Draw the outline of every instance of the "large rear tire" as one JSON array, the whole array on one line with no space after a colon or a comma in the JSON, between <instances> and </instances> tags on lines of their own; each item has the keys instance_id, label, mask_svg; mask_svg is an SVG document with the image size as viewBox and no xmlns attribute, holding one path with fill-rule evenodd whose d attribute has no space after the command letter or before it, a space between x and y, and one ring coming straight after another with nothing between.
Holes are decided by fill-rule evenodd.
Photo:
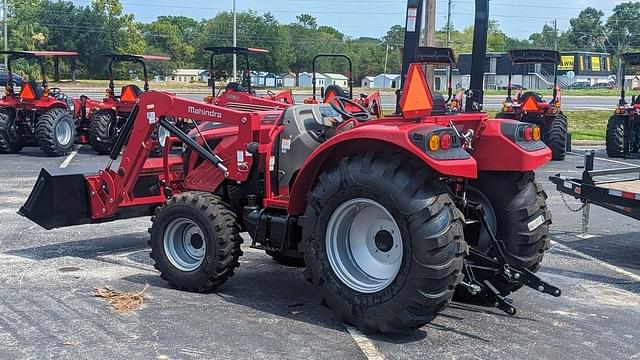
<instances>
[{"instance_id":1,"label":"large rear tire","mask_svg":"<svg viewBox=\"0 0 640 360\"><path fill-rule=\"evenodd\" d=\"M68 155L75 148L76 132L76 123L72 116L66 109L60 108L54 108L40 116L36 125L35 136L38 145L47 156L55 157Z\"/></svg>"},{"instance_id":2,"label":"large rear tire","mask_svg":"<svg viewBox=\"0 0 640 360\"><path fill-rule=\"evenodd\" d=\"M199 192L186 192L171 198L152 219L153 224L150 230L151 257L155 262L155 268L160 271L161 277L177 288L195 292L208 292L214 290L226 282L234 273L239 264L238 260L242 253L240 246L242 242L236 220L236 216L220 198L209 193Z\"/></svg>"},{"instance_id":3,"label":"large rear tire","mask_svg":"<svg viewBox=\"0 0 640 360\"><path fill-rule=\"evenodd\" d=\"M306 263L305 278L318 288L325 305L337 313L341 321L352 324L364 331L386 332L418 328L430 322L450 301L457 285L461 282L463 259L466 249L461 215L454 203L445 184L438 180L422 165L401 154L387 155L367 154L342 160L339 166L322 174L316 186L309 195L304 218L302 242L300 246Z\"/></svg>"},{"instance_id":4,"label":"large rear tire","mask_svg":"<svg viewBox=\"0 0 640 360\"><path fill-rule=\"evenodd\" d=\"M607 126L606 137L606 148L608 156L614 158L625 158L627 154L625 152L625 128L627 120L627 116L617 115L610 116Z\"/></svg>"},{"instance_id":5,"label":"large rear tire","mask_svg":"<svg viewBox=\"0 0 640 360\"><path fill-rule=\"evenodd\" d=\"M13 113L6 110L0 110L0 153L11 154L19 153L24 148L24 143L20 135L17 131L14 123L15 119Z\"/></svg>"},{"instance_id":6,"label":"large rear tire","mask_svg":"<svg viewBox=\"0 0 640 360\"><path fill-rule=\"evenodd\" d=\"M117 138L117 121L115 113L110 110L96 112L91 118L89 132L89 144L98 154L103 155L110 153Z\"/></svg>"},{"instance_id":7,"label":"large rear tire","mask_svg":"<svg viewBox=\"0 0 640 360\"><path fill-rule=\"evenodd\" d=\"M471 181L470 185L479 192L481 197L471 197L472 201L480 202L487 212L490 224L495 226L493 230L497 238L503 242L507 251L506 255L508 263L513 267L530 270L536 272L539 268L545 253L549 246L549 227L552 223L551 214L546 203L547 196L542 187L536 182L534 173L506 172L482 172L477 180ZM486 235L481 233L480 238L473 239L469 238L468 242L478 250L493 257L498 256L498 251ZM499 289L505 296L519 288L505 282L496 284ZM488 204L482 203L488 200Z\"/></svg>"},{"instance_id":8,"label":"large rear tire","mask_svg":"<svg viewBox=\"0 0 640 360\"><path fill-rule=\"evenodd\" d=\"M545 130L546 134L545 138L545 142L552 151L552 161L563 161L566 157L568 134L568 119L561 111L549 124Z\"/></svg>"}]
</instances>

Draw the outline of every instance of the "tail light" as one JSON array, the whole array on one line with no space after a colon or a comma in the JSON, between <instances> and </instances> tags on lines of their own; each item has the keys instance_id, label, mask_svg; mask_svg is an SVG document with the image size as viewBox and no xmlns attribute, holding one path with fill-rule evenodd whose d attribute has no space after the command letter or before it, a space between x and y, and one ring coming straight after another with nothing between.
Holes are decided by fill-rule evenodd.
<instances>
[{"instance_id":1,"label":"tail light","mask_svg":"<svg viewBox=\"0 0 640 360\"><path fill-rule=\"evenodd\" d=\"M531 127L527 127L524 131L524 140L528 142L533 140L533 128Z\"/></svg>"},{"instance_id":2,"label":"tail light","mask_svg":"<svg viewBox=\"0 0 640 360\"><path fill-rule=\"evenodd\" d=\"M438 134L435 134L431 135L428 142L429 148L430 151L434 152L439 150L440 148L440 137Z\"/></svg>"},{"instance_id":3,"label":"tail light","mask_svg":"<svg viewBox=\"0 0 640 360\"><path fill-rule=\"evenodd\" d=\"M541 128L539 127L534 127L532 133L533 141L540 141L541 137Z\"/></svg>"},{"instance_id":4,"label":"tail light","mask_svg":"<svg viewBox=\"0 0 640 360\"><path fill-rule=\"evenodd\" d=\"M451 148L452 142L452 137L449 133L445 133L441 136L440 141L440 148L443 150L448 150Z\"/></svg>"},{"instance_id":5,"label":"tail light","mask_svg":"<svg viewBox=\"0 0 640 360\"><path fill-rule=\"evenodd\" d=\"M541 131L540 127L534 125L526 124L519 124L517 128L516 135L516 141L525 142L539 141L541 138Z\"/></svg>"}]
</instances>

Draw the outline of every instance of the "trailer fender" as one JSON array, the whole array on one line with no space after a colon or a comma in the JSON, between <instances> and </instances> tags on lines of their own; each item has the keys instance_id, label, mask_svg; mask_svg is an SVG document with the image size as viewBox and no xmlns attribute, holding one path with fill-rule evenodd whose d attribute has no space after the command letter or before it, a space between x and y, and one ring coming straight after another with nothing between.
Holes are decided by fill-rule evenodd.
<instances>
[{"instance_id":1,"label":"trailer fender","mask_svg":"<svg viewBox=\"0 0 640 360\"><path fill-rule=\"evenodd\" d=\"M490 119L486 121L486 127L478 138L474 146L473 156L477 162L479 171L520 171L524 172L536 170L550 161L552 156L551 150L541 141L534 141L526 142L518 140L515 134L519 126L528 126L532 125L513 120L497 119Z\"/></svg>"},{"instance_id":2,"label":"trailer fender","mask_svg":"<svg viewBox=\"0 0 640 360\"><path fill-rule=\"evenodd\" d=\"M461 148L452 149L450 153L429 154L423 149L419 147L419 143L425 141L426 135L434 131L445 131L449 129L433 124L416 124L412 126L368 125L353 129L332 138L323 144L314 151L299 171L290 193L288 210L290 215L303 215L306 206L307 196L323 171L337 165L343 159L350 156L359 155L370 152L402 152L422 162L438 176L477 178L477 166L475 160ZM422 136L416 136L415 141L411 140L414 134L422 134Z\"/></svg>"}]
</instances>

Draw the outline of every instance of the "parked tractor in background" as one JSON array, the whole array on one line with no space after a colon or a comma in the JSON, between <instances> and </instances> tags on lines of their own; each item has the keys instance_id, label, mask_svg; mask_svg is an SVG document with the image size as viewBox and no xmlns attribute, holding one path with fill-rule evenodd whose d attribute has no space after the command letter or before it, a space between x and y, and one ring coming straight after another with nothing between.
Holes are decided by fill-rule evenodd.
<instances>
[{"instance_id":1,"label":"parked tractor in background","mask_svg":"<svg viewBox=\"0 0 640 360\"><path fill-rule=\"evenodd\" d=\"M535 182L534 171L552 158L548 146L528 135L540 130L538 126L511 120L490 119L482 111L484 66L489 5L487 0L477 0L471 85L467 100L467 111L433 114L433 99L422 68L424 62L439 62L442 49L418 48L420 29L413 19L422 17L422 0L409 0L407 27L403 70L404 88L399 103L401 114L373 121L370 111L348 98L336 96L328 103L298 105L269 112L243 111L185 99L154 90L141 95L112 149L110 165L96 174L73 174L53 176L43 169L33 191L19 213L48 229L151 215L151 256L162 277L177 288L199 292L214 291L232 277L242 255L240 231L249 232L252 247L285 257L303 259L306 269L303 273L325 305L337 313L339 319L364 330L384 332L418 328L430 322L449 304L457 287L513 316L517 310L506 296L524 286L558 297L561 291L535 275L549 243L548 231L551 219L542 187ZM148 159L157 141L152 136L162 127L171 133L162 159ZM167 119L191 117L199 126L188 135ZM180 155L166 152L174 138L184 143L185 150Z\"/></svg>"},{"instance_id":2,"label":"parked tractor in background","mask_svg":"<svg viewBox=\"0 0 640 360\"><path fill-rule=\"evenodd\" d=\"M141 94L149 90L149 83L146 61L170 61L169 57L162 56L146 55L111 54L103 56L110 58L108 69L109 84L107 89L105 97L101 103L92 104L95 111L90 121L89 138L89 145L99 154L109 154L118 136L119 131L131 113ZM144 91L134 84L125 85L121 89L120 93L116 95L114 77L114 65L123 62L138 64L142 67L144 79Z\"/></svg>"},{"instance_id":3,"label":"parked tractor in background","mask_svg":"<svg viewBox=\"0 0 640 360\"><path fill-rule=\"evenodd\" d=\"M49 156L65 156L73 150L78 133L86 132L90 107L88 97L72 98L64 94L60 88L50 88L47 75L47 58L54 58L56 77L59 73L59 58L72 58L77 56L78 52L62 51L2 51L0 54L8 55L8 77L5 94L0 101L0 153L18 153L26 146L39 146L43 153ZM34 80L24 82L19 93L15 93L12 71L14 62L19 59L24 59L30 62L35 62L39 65L42 81L40 85Z\"/></svg>"},{"instance_id":4,"label":"parked tractor in background","mask_svg":"<svg viewBox=\"0 0 640 360\"><path fill-rule=\"evenodd\" d=\"M503 110L497 114L497 118L508 119L513 119L524 122L538 125L541 129L541 136L544 143L551 148L554 160L565 160L569 140L568 127L568 120L561 108L561 89L558 83L557 68L560 61L560 55L557 51L537 50L510 50L508 55L512 65L507 86L508 94L507 98L503 104ZM553 64L553 95L550 101L544 101L543 96L535 91L523 91L518 89L515 98L512 98L512 86L513 66L527 66L531 64L539 64L543 66L547 64Z\"/></svg>"},{"instance_id":5,"label":"parked tractor in background","mask_svg":"<svg viewBox=\"0 0 640 360\"><path fill-rule=\"evenodd\" d=\"M625 79L627 72L629 66L636 67L640 65L640 53L630 53L621 55L621 97L613 115L609 118L606 134L606 147L608 156L616 158L626 158L629 154L640 152L640 96L632 96L631 103L627 103L626 98Z\"/></svg>"},{"instance_id":6,"label":"parked tractor in background","mask_svg":"<svg viewBox=\"0 0 640 360\"><path fill-rule=\"evenodd\" d=\"M380 93L377 91L370 94L361 94L356 98L354 98L353 85L353 64L352 60L349 56L342 54L319 54L314 57L312 64L312 84L313 90L312 97L305 100L305 104L330 103L334 97L347 98L351 101L345 105L353 110L357 111L359 107L349 104L352 102L365 108L375 117L380 118L383 116L381 99ZM318 90L318 81L317 77L318 61L322 59L345 59L348 64L348 93L340 86L336 84L329 84L328 86L320 88L320 96L321 100L318 100L317 92Z\"/></svg>"},{"instance_id":7,"label":"parked tractor in background","mask_svg":"<svg viewBox=\"0 0 640 360\"><path fill-rule=\"evenodd\" d=\"M267 89L267 96L258 96L253 87L249 54L269 54L267 49L231 47L209 47L204 49L211 52L210 61L210 73L209 84L212 90L212 95L205 97L204 101L207 103L240 110L259 111L267 111L279 109L284 109L294 105L294 99L291 90L280 91L279 94ZM230 82L222 89L216 92L216 79L218 74L218 70L214 61L216 57L222 55L241 55L244 59L245 65L241 82Z\"/></svg>"}]
</instances>

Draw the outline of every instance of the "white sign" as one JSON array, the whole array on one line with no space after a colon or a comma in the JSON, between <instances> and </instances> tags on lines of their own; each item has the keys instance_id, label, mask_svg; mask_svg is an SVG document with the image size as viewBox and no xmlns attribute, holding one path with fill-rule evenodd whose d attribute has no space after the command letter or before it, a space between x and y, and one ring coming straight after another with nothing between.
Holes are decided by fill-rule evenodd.
<instances>
[{"instance_id":1,"label":"white sign","mask_svg":"<svg viewBox=\"0 0 640 360\"><path fill-rule=\"evenodd\" d=\"M410 8L408 9L407 18L407 27L406 27L408 32L415 32L418 18L417 20L417 8Z\"/></svg>"}]
</instances>

